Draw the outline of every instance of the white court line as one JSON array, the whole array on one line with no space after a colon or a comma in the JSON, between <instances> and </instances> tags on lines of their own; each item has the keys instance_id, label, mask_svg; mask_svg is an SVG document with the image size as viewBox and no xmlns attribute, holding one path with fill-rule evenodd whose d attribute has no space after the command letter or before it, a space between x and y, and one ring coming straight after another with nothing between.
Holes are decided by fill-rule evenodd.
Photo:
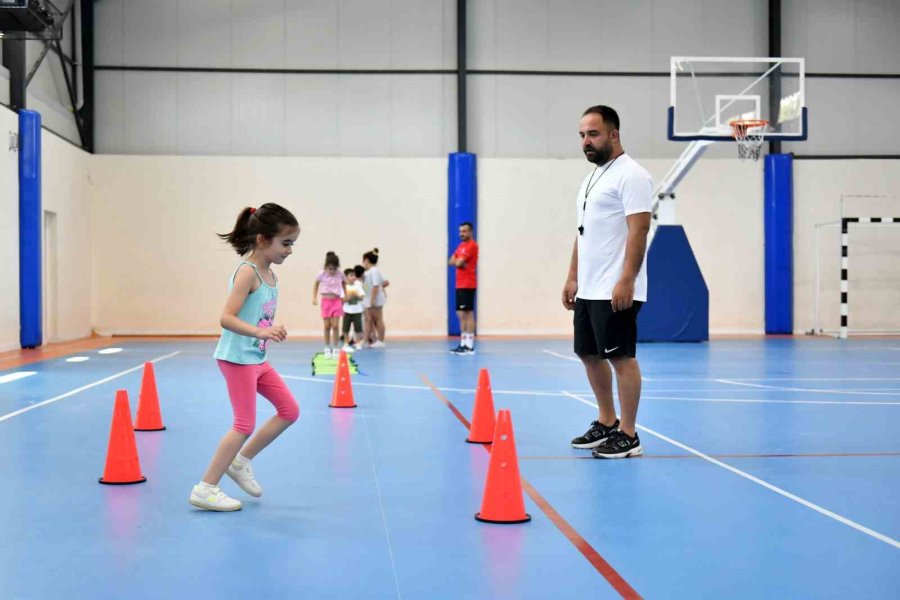
<instances>
[{"instance_id":1,"label":"white court line","mask_svg":"<svg viewBox=\"0 0 900 600\"><path fill-rule=\"evenodd\" d=\"M581 359L565 355L546 349L542 349L541 352L560 358L577 362L577 363L581 364ZM656 379L652 379L642 376L642 381L657 381Z\"/></svg>"},{"instance_id":2,"label":"white court line","mask_svg":"<svg viewBox=\"0 0 900 600\"><path fill-rule=\"evenodd\" d=\"M900 405L900 402L888 401L838 401L816 400L785 400L763 399L737 398L708 398L646 395L642 394L640 399L653 400L666 400L696 402L725 403L775 404L799 404L822 405L881 406Z\"/></svg>"},{"instance_id":3,"label":"white court line","mask_svg":"<svg viewBox=\"0 0 900 600\"><path fill-rule=\"evenodd\" d=\"M547 349L542 349L541 352L560 358L576 362L580 364L581 360L575 357L565 355L551 351Z\"/></svg>"},{"instance_id":4,"label":"white court line","mask_svg":"<svg viewBox=\"0 0 900 600\"><path fill-rule=\"evenodd\" d=\"M669 394L676 393L720 394L724 393L730 394L764 394L770 391L780 391L778 390L772 390L727 386L675 387L670 387L667 385L657 385L655 380L652 385L646 385L642 387L644 393L665 393ZM841 388L841 391L848 392L880 392L886 395L893 395L900 396L900 388L890 387L888 388L876 387L870 388Z\"/></svg>"},{"instance_id":5,"label":"white court line","mask_svg":"<svg viewBox=\"0 0 900 600\"><path fill-rule=\"evenodd\" d=\"M757 384L728 379L716 379L715 381L721 383L740 386L770 390L781 391L816 393L847 395L897 396L897 393L872 391L853 391L829 389L801 388Z\"/></svg>"},{"instance_id":6,"label":"white court line","mask_svg":"<svg viewBox=\"0 0 900 600\"><path fill-rule=\"evenodd\" d=\"M370 460L372 468L373 477L385 534L390 560L392 567L398 599L402 600L402 598L393 550L386 516L374 458L374 452L369 431L368 419L362 419L364 424L369 451Z\"/></svg>"},{"instance_id":7,"label":"white court line","mask_svg":"<svg viewBox=\"0 0 900 600\"><path fill-rule=\"evenodd\" d=\"M14 372L6 375L0 376L0 384L7 383L15 381L29 377L38 373L35 371L21 371L17 372Z\"/></svg>"},{"instance_id":8,"label":"white court line","mask_svg":"<svg viewBox=\"0 0 900 600\"><path fill-rule=\"evenodd\" d=\"M731 472L802 505L870 536L896 548L900 550L900 541L896 540L804 499L752 475L707 455L686 445L641 425L636 425L636 428L671 444L694 455ZM573 394L563 391L565 395L591 407L597 408L596 404Z\"/></svg>"},{"instance_id":9,"label":"white court line","mask_svg":"<svg viewBox=\"0 0 900 600\"><path fill-rule=\"evenodd\" d=\"M651 400L661 400L682 401L700 403L740 403L763 404L796 404L865 406L900 405L900 402L835 401L819 400L780 400L758 399L681 397L642 395L642 399ZM496 395L511 395L553 397L569 396L568 392L535 391L519 390L504 390L492 389L492 393ZM359 382L353 382L353 387L359 386L414 390L431 391L430 387L414 385L390 384ZM333 380L320 378L282 375L282 379L304 381L329 385L333 385ZM476 389L463 388L435 387L440 391L472 394L476 393ZM582 392L587 395L593 392Z\"/></svg>"},{"instance_id":10,"label":"white court line","mask_svg":"<svg viewBox=\"0 0 900 600\"><path fill-rule=\"evenodd\" d=\"M795 381L837 382L858 381L900 381L900 378L887 377L865 378L805 378L783 377L751 378L740 378L730 377L728 381L739 382L770 381L784 381L788 382ZM658 382L718 382L720 378L699 377L670 377L662 378L654 377L653 381Z\"/></svg>"},{"instance_id":11,"label":"white court line","mask_svg":"<svg viewBox=\"0 0 900 600\"><path fill-rule=\"evenodd\" d=\"M412 390L425 390L430 391L431 387L416 385L390 384L359 382L355 381L351 383L354 387L359 386L377 387ZM561 396L556 392L548 392L525 390L500 390L492 389L492 394L547 396ZM333 379L322 379L322 378L282 375L282 379L288 379L333 385ZM470 393L474 394L477 390L473 388L444 388L435 388L441 391L449 392Z\"/></svg>"},{"instance_id":12,"label":"white court line","mask_svg":"<svg viewBox=\"0 0 900 600\"><path fill-rule=\"evenodd\" d=\"M852 378L797 378L791 377L743 378L733 378L727 379L695 377L673 377L663 378L655 377L651 379L642 376L643 381L664 382L686 382L690 381L703 382L711 382L730 383L736 385L743 385L738 382L767 381L818 381L822 382L827 381L833 382L856 381L900 381L900 378L894 377ZM579 359L564 355L545 349L542 352L562 359L580 362ZM776 387L772 389L780 389L784 391L821 391L823 390L796 388L782 388Z\"/></svg>"},{"instance_id":13,"label":"white court line","mask_svg":"<svg viewBox=\"0 0 900 600\"><path fill-rule=\"evenodd\" d=\"M86 390L108 382L135 371L143 368L144 362L137 366L92 383L86 385L71 391L49 399L37 403L10 413L0 416L0 422L4 421L38 408L58 401ZM155 363L172 357L180 353L180 350L148 361Z\"/></svg>"}]
</instances>

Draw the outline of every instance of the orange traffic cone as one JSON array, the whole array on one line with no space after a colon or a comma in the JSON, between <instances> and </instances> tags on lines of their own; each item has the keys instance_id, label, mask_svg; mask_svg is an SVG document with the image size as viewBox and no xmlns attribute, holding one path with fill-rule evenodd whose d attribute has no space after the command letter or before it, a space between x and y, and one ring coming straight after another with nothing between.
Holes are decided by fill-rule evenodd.
<instances>
[{"instance_id":1,"label":"orange traffic cone","mask_svg":"<svg viewBox=\"0 0 900 600\"><path fill-rule=\"evenodd\" d=\"M106 463L103 475L98 481L103 484L128 484L144 482L146 478L142 475L133 428L127 391L119 389L116 394L115 404L110 433Z\"/></svg>"},{"instance_id":2,"label":"orange traffic cone","mask_svg":"<svg viewBox=\"0 0 900 600\"><path fill-rule=\"evenodd\" d=\"M465 440L470 443L492 443L495 427L495 415L489 374L487 369L481 369L479 375L469 437Z\"/></svg>"},{"instance_id":3,"label":"orange traffic cone","mask_svg":"<svg viewBox=\"0 0 900 600\"><path fill-rule=\"evenodd\" d=\"M329 406L333 408L352 408L358 406L354 401L350 372L346 353L341 351L339 357L337 371L335 377L331 402Z\"/></svg>"},{"instance_id":4,"label":"orange traffic cone","mask_svg":"<svg viewBox=\"0 0 900 600\"><path fill-rule=\"evenodd\" d=\"M138 408L134 428L137 431L158 431L165 430L161 417L153 364L152 362L145 362L144 368Z\"/></svg>"},{"instance_id":5,"label":"orange traffic cone","mask_svg":"<svg viewBox=\"0 0 900 600\"><path fill-rule=\"evenodd\" d=\"M509 410L504 409L499 411L491 450L491 454L481 510L475 517L479 521L494 523L522 523L530 520L531 516L525 512L524 500L517 460L512 422Z\"/></svg>"}]
</instances>

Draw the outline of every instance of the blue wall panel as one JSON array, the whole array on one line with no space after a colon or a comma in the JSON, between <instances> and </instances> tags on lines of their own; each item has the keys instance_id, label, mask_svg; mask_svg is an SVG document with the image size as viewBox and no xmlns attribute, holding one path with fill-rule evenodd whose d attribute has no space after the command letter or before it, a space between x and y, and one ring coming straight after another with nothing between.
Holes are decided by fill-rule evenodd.
<instances>
[{"instance_id":1,"label":"blue wall panel","mask_svg":"<svg viewBox=\"0 0 900 600\"><path fill-rule=\"evenodd\" d=\"M458 230L460 224L467 221L473 223L473 235L477 241L477 198L476 155L471 153L454 153L449 155L448 170L447 257L452 254L460 242ZM460 328L455 309L455 267L448 266L447 275L447 323L448 335L460 335Z\"/></svg>"},{"instance_id":2,"label":"blue wall panel","mask_svg":"<svg viewBox=\"0 0 900 600\"><path fill-rule=\"evenodd\" d=\"M765 157L764 235L765 245L765 330L767 334L793 334L793 261L792 238L792 156L788 154L770 154Z\"/></svg>"},{"instance_id":3,"label":"blue wall panel","mask_svg":"<svg viewBox=\"0 0 900 600\"><path fill-rule=\"evenodd\" d=\"M20 263L19 267L20 303L20 345L24 348L32 348L42 345L42 216L41 193L41 117L39 113L22 109L19 113L19 223Z\"/></svg>"},{"instance_id":4,"label":"blue wall panel","mask_svg":"<svg viewBox=\"0 0 900 600\"><path fill-rule=\"evenodd\" d=\"M662 225L657 228L647 255L648 285L648 299L638 315L638 340L644 342L694 342L709 340L709 296L708 289L692 250L683 227L678 225Z\"/></svg>"}]
</instances>

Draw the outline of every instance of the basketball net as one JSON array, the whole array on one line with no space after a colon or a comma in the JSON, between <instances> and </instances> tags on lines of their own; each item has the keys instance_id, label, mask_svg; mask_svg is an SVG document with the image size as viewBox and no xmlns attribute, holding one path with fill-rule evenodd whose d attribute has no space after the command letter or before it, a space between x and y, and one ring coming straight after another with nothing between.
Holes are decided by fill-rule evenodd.
<instances>
[{"instance_id":1,"label":"basketball net","mask_svg":"<svg viewBox=\"0 0 900 600\"><path fill-rule=\"evenodd\" d=\"M765 136L769 129L769 122L766 120L750 119L739 119L728 122L732 129L732 134L738 145L738 155L741 160L750 159L754 161L758 160L762 144L765 140Z\"/></svg>"}]
</instances>

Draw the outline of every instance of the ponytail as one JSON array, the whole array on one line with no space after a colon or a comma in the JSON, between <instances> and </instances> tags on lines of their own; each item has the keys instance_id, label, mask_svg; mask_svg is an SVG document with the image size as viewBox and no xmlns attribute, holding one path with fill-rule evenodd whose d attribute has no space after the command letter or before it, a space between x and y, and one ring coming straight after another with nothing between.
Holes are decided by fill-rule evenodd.
<instances>
[{"instance_id":1,"label":"ponytail","mask_svg":"<svg viewBox=\"0 0 900 600\"><path fill-rule=\"evenodd\" d=\"M299 227L296 217L288 210L274 203L265 203L258 208L246 207L239 213L233 230L228 233L216 233L218 237L232 246L239 255L244 256L255 248L257 236L262 235L267 239L271 239L278 235L284 227Z\"/></svg>"},{"instance_id":2,"label":"ponytail","mask_svg":"<svg viewBox=\"0 0 900 600\"><path fill-rule=\"evenodd\" d=\"M332 267L339 268L340 264L338 256L332 251L327 252L324 264L325 268Z\"/></svg>"},{"instance_id":3,"label":"ponytail","mask_svg":"<svg viewBox=\"0 0 900 600\"><path fill-rule=\"evenodd\" d=\"M377 247L363 255L363 259L368 261L373 265L377 264L379 255L379 251Z\"/></svg>"}]
</instances>

